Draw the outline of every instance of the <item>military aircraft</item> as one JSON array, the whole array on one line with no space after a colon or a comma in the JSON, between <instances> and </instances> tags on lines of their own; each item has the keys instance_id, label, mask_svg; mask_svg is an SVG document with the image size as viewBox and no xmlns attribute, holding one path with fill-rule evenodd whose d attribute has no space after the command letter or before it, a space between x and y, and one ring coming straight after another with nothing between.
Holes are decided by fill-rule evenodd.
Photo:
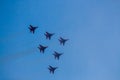
<instances>
[{"instance_id":1,"label":"military aircraft","mask_svg":"<svg viewBox=\"0 0 120 80\"><path fill-rule=\"evenodd\" d=\"M48 70L49 68L50 73L54 74L54 71L59 67L53 67L49 65Z\"/></svg>"},{"instance_id":2,"label":"military aircraft","mask_svg":"<svg viewBox=\"0 0 120 80\"><path fill-rule=\"evenodd\" d=\"M59 38L61 39L58 39L60 43L60 44L64 46L66 41L70 40L69 39L65 39L61 37Z\"/></svg>"},{"instance_id":3,"label":"military aircraft","mask_svg":"<svg viewBox=\"0 0 120 80\"><path fill-rule=\"evenodd\" d=\"M47 46L39 45L38 50L39 48L40 52L44 53L45 49L49 47Z\"/></svg>"},{"instance_id":4,"label":"military aircraft","mask_svg":"<svg viewBox=\"0 0 120 80\"><path fill-rule=\"evenodd\" d=\"M28 27L30 31L30 32L34 34L36 29L39 27L33 27L32 25L28 25L30 26Z\"/></svg>"},{"instance_id":5,"label":"military aircraft","mask_svg":"<svg viewBox=\"0 0 120 80\"><path fill-rule=\"evenodd\" d=\"M54 33L45 32L47 33L43 34L47 37L45 38L50 40L51 38L54 34Z\"/></svg>"},{"instance_id":6,"label":"military aircraft","mask_svg":"<svg viewBox=\"0 0 120 80\"><path fill-rule=\"evenodd\" d=\"M59 53L55 51L54 50L54 54L53 54L56 60L57 58L59 61L59 57L64 53Z\"/></svg>"}]
</instances>

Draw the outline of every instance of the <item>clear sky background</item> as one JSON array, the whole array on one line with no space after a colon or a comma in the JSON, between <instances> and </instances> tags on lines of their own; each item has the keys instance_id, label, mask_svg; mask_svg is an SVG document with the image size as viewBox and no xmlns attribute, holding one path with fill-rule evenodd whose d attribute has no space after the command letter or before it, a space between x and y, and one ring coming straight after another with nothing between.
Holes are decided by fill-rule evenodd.
<instances>
[{"instance_id":1,"label":"clear sky background","mask_svg":"<svg viewBox=\"0 0 120 80\"><path fill-rule=\"evenodd\" d=\"M1 0L0 3L0 61L0 80L120 80L120 0ZM47 45L50 47L46 50L45 54L41 54L37 48L39 44ZM60 46L58 40L60 36L71 39L64 46ZM65 54L61 56L59 61L55 60L53 56L53 51L63 52ZM56 70L54 75L50 74L47 68L49 64L50 65L60 67ZM29 32L28 28L30 24L40 27L36 31L34 35ZM51 32L55 33L51 40L46 40L44 35L45 31Z\"/></svg>"}]
</instances>

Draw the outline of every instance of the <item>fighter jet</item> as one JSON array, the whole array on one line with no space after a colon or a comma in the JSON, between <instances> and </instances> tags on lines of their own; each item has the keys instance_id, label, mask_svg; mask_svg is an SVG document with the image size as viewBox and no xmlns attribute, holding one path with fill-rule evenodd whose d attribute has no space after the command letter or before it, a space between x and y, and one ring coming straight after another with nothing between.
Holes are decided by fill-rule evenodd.
<instances>
[{"instance_id":1,"label":"fighter jet","mask_svg":"<svg viewBox=\"0 0 120 80\"><path fill-rule=\"evenodd\" d=\"M59 57L64 53L59 53L55 51L54 50L54 54L53 54L56 60L57 58L59 61Z\"/></svg>"},{"instance_id":2,"label":"fighter jet","mask_svg":"<svg viewBox=\"0 0 120 80\"><path fill-rule=\"evenodd\" d=\"M49 68L50 73L54 74L54 71L59 67L53 67L49 65L48 70Z\"/></svg>"},{"instance_id":3,"label":"fighter jet","mask_svg":"<svg viewBox=\"0 0 120 80\"><path fill-rule=\"evenodd\" d=\"M34 34L36 29L39 27L33 27L32 25L28 25L30 26L28 27L30 31L30 32Z\"/></svg>"},{"instance_id":4,"label":"fighter jet","mask_svg":"<svg viewBox=\"0 0 120 80\"><path fill-rule=\"evenodd\" d=\"M61 37L59 38L61 39L58 39L60 43L60 44L64 46L66 41L70 40L69 39L65 39Z\"/></svg>"},{"instance_id":5,"label":"fighter jet","mask_svg":"<svg viewBox=\"0 0 120 80\"><path fill-rule=\"evenodd\" d=\"M39 45L38 50L39 48L40 52L44 53L45 49L49 47L47 46Z\"/></svg>"},{"instance_id":6,"label":"fighter jet","mask_svg":"<svg viewBox=\"0 0 120 80\"><path fill-rule=\"evenodd\" d=\"M54 33L45 32L47 33L43 34L47 37L45 38L50 40L51 38L54 34Z\"/></svg>"}]
</instances>

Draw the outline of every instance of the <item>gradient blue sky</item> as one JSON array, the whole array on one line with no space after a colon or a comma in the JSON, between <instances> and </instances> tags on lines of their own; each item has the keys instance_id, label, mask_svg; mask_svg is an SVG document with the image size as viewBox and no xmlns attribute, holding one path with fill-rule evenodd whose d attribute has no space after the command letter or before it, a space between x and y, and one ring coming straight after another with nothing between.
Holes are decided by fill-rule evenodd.
<instances>
[{"instance_id":1,"label":"gradient blue sky","mask_svg":"<svg viewBox=\"0 0 120 80\"><path fill-rule=\"evenodd\" d=\"M0 0L0 30L1 28L0 35L0 80L120 80L120 0L10 0ZM54 50L65 53L61 57L59 61L54 60L52 55ZM39 44L48 45L49 47L44 55L40 53L37 47ZM58 38L61 36L70 39L64 47L59 45ZM50 74L47 69L48 65L58 66L59 67L56 71L54 75ZM50 41L45 39L44 32L46 31L52 32L56 33ZM35 26L39 26L34 35L29 33L28 26L31 24Z\"/></svg>"}]
</instances>

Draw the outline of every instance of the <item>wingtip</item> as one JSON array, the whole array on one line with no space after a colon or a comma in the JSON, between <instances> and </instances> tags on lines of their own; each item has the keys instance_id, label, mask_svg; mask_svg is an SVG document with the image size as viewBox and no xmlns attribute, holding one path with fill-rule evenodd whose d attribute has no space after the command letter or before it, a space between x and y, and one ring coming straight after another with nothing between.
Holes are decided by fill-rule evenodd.
<instances>
[{"instance_id":1,"label":"wingtip","mask_svg":"<svg viewBox=\"0 0 120 80\"><path fill-rule=\"evenodd\" d=\"M48 31L45 32L48 34Z\"/></svg>"},{"instance_id":2,"label":"wingtip","mask_svg":"<svg viewBox=\"0 0 120 80\"><path fill-rule=\"evenodd\" d=\"M58 37L61 39L62 39L62 37Z\"/></svg>"},{"instance_id":3,"label":"wingtip","mask_svg":"<svg viewBox=\"0 0 120 80\"><path fill-rule=\"evenodd\" d=\"M55 50L54 52L56 52Z\"/></svg>"}]
</instances>

